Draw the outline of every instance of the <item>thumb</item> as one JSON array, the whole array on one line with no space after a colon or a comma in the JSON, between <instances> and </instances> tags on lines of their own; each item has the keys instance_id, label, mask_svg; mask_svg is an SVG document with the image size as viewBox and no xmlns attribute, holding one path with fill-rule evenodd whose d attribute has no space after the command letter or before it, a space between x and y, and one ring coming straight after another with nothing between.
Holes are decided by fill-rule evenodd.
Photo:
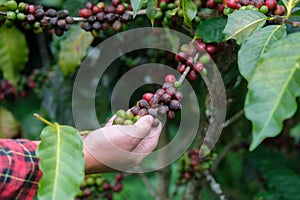
<instances>
[{"instance_id":1,"label":"thumb","mask_svg":"<svg viewBox=\"0 0 300 200\"><path fill-rule=\"evenodd\" d=\"M149 131L151 130L153 122L154 122L154 118L150 115L147 115L142 117L133 125L143 129L147 129Z\"/></svg>"}]
</instances>

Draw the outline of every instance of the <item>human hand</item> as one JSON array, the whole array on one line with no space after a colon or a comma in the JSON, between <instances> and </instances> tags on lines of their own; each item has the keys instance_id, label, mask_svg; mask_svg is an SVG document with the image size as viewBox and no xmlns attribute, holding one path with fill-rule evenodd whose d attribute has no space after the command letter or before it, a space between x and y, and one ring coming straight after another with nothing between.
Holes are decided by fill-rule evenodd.
<instances>
[{"instance_id":1,"label":"human hand","mask_svg":"<svg viewBox=\"0 0 300 200\"><path fill-rule=\"evenodd\" d=\"M161 123L156 127L152 127L154 120L153 116L148 115L143 117L142 117L133 125L112 125L113 117L104 127L94 131L83 138L84 152L86 163L86 173L95 173L111 171L118 171L127 169L136 166L148 155L154 150L158 142L162 127Z\"/></svg>"}]
</instances>

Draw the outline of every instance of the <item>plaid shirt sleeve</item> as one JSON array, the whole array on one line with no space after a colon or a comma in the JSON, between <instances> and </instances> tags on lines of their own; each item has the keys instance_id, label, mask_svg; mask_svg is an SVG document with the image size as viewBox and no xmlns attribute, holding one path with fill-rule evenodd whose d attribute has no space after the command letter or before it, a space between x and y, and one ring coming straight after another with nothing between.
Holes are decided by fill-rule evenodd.
<instances>
[{"instance_id":1,"label":"plaid shirt sleeve","mask_svg":"<svg viewBox=\"0 0 300 200\"><path fill-rule=\"evenodd\" d=\"M37 145L31 141L23 139L12 140L8 139L0 139L0 200L30 200L34 199L38 184L42 174L38 167L38 159L35 154L35 152Z\"/></svg>"}]
</instances>

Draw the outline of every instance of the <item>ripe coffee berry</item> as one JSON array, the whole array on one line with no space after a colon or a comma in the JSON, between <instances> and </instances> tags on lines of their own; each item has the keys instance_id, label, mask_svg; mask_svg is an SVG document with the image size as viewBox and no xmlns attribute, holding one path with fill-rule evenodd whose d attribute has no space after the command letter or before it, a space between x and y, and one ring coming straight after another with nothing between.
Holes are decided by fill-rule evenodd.
<instances>
[{"instance_id":1,"label":"ripe coffee berry","mask_svg":"<svg viewBox=\"0 0 300 200\"><path fill-rule=\"evenodd\" d=\"M92 16L92 11L89 9L87 8L83 8L79 11L78 16L80 17L87 18L91 16Z\"/></svg>"},{"instance_id":2,"label":"ripe coffee berry","mask_svg":"<svg viewBox=\"0 0 300 200\"><path fill-rule=\"evenodd\" d=\"M154 94L152 93L145 93L142 97L143 99L149 102L151 98L152 98Z\"/></svg>"},{"instance_id":3,"label":"ripe coffee berry","mask_svg":"<svg viewBox=\"0 0 300 200\"><path fill-rule=\"evenodd\" d=\"M206 49L209 54L214 54L216 51L216 47L213 45L207 45Z\"/></svg>"},{"instance_id":4,"label":"ripe coffee berry","mask_svg":"<svg viewBox=\"0 0 300 200\"><path fill-rule=\"evenodd\" d=\"M121 0L112 0L112 4L115 8L116 7L121 3Z\"/></svg>"},{"instance_id":5,"label":"ripe coffee berry","mask_svg":"<svg viewBox=\"0 0 300 200\"><path fill-rule=\"evenodd\" d=\"M194 71L201 73L204 66L203 65L201 62L196 62L194 66L193 64L193 67Z\"/></svg>"},{"instance_id":6,"label":"ripe coffee berry","mask_svg":"<svg viewBox=\"0 0 300 200\"><path fill-rule=\"evenodd\" d=\"M113 6L107 5L109 6L105 6L104 11L106 13L115 13L115 7Z\"/></svg>"},{"instance_id":7,"label":"ripe coffee berry","mask_svg":"<svg viewBox=\"0 0 300 200\"><path fill-rule=\"evenodd\" d=\"M176 77L172 74L168 74L165 78L165 82L172 83L174 83L176 81Z\"/></svg>"},{"instance_id":8,"label":"ripe coffee berry","mask_svg":"<svg viewBox=\"0 0 300 200\"><path fill-rule=\"evenodd\" d=\"M285 7L282 5L277 5L275 10L274 13L276 15L281 15L279 16L284 15L285 11Z\"/></svg>"},{"instance_id":9,"label":"ripe coffee berry","mask_svg":"<svg viewBox=\"0 0 300 200\"><path fill-rule=\"evenodd\" d=\"M275 10L276 8L277 3L276 0L266 0L265 3L265 4L269 9L270 10Z\"/></svg>"},{"instance_id":10,"label":"ripe coffee berry","mask_svg":"<svg viewBox=\"0 0 300 200\"><path fill-rule=\"evenodd\" d=\"M143 99L139 101L138 104L139 107L142 108L148 109L150 107L148 102L145 100Z\"/></svg>"},{"instance_id":11,"label":"ripe coffee berry","mask_svg":"<svg viewBox=\"0 0 300 200\"><path fill-rule=\"evenodd\" d=\"M190 70L189 74L188 75L189 80L194 81L192 80L197 80L197 76L198 77L195 71L194 70Z\"/></svg>"},{"instance_id":12,"label":"ripe coffee berry","mask_svg":"<svg viewBox=\"0 0 300 200\"><path fill-rule=\"evenodd\" d=\"M115 20L117 21L114 21L112 25L112 29L115 31L117 31L121 30L122 26L122 24L119 20Z\"/></svg>"},{"instance_id":13,"label":"ripe coffee berry","mask_svg":"<svg viewBox=\"0 0 300 200\"><path fill-rule=\"evenodd\" d=\"M120 15L122 15L126 10L126 8L123 4L119 4L116 8L116 13Z\"/></svg>"},{"instance_id":14,"label":"ripe coffee berry","mask_svg":"<svg viewBox=\"0 0 300 200\"><path fill-rule=\"evenodd\" d=\"M180 64L177 66L177 70L179 73L183 73L185 71L186 67L186 65L184 64Z\"/></svg>"}]
</instances>

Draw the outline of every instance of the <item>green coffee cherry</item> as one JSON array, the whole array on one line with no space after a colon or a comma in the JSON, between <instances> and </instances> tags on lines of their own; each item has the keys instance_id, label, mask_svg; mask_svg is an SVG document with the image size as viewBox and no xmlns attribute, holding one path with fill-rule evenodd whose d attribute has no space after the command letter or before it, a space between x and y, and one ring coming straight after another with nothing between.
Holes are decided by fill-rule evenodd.
<instances>
[{"instance_id":1,"label":"green coffee cherry","mask_svg":"<svg viewBox=\"0 0 300 200\"><path fill-rule=\"evenodd\" d=\"M114 125L123 125L124 121L124 119L120 117L116 117L113 122Z\"/></svg>"},{"instance_id":2,"label":"green coffee cherry","mask_svg":"<svg viewBox=\"0 0 300 200\"><path fill-rule=\"evenodd\" d=\"M22 2L21 1L18 5L18 9L20 12L24 12L26 9L26 5L27 7L26 3Z\"/></svg>"},{"instance_id":3,"label":"green coffee cherry","mask_svg":"<svg viewBox=\"0 0 300 200\"><path fill-rule=\"evenodd\" d=\"M167 3L163 1L164 2L160 2L160 8L162 11L166 10L168 5L167 4Z\"/></svg>"},{"instance_id":4,"label":"green coffee cherry","mask_svg":"<svg viewBox=\"0 0 300 200\"><path fill-rule=\"evenodd\" d=\"M17 15L17 19L20 21L25 21L26 17L27 16L23 13L18 13Z\"/></svg>"},{"instance_id":5,"label":"green coffee cherry","mask_svg":"<svg viewBox=\"0 0 300 200\"><path fill-rule=\"evenodd\" d=\"M129 120L125 120L123 124L126 125L133 125L134 124L133 121Z\"/></svg>"},{"instance_id":6,"label":"green coffee cherry","mask_svg":"<svg viewBox=\"0 0 300 200\"><path fill-rule=\"evenodd\" d=\"M199 59L199 63L200 62L203 64L207 64L210 60L210 56L207 54L202 55Z\"/></svg>"},{"instance_id":7,"label":"green coffee cherry","mask_svg":"<svg viewBox=\"0 0 300 200\"><path fill-rule=\"evenodd\" d=\"M137 122L139 118L140 120L141 116L138 116L138 115L134 117L132 121L133 121L133 123Z\"/></svg>"},{"instance_id":8,"label":"green coffee cherry","mask_svg":"<svg viewBox=\"0 0 300 200\"><path fill-rule=\"evenodd\" d=\"M18 5L16 1L12 0L11 0L7 2L6 5L7 9L11 11L15 11L18 7Z\"/></svg>"},{"instance_id":9,"label":"green coffee cherry","mask_svg":"<svg viewBox=\"0 0 300 200\"><path fill-rule=\"evenodd\" d=\"M8 19L6 19L5 22L5 26L8 28L12 28L14 26L14 22Z\"/></svg>"},{"instance_id":10,"label":"green coffee cherry","mask_svg":"<svg viewBox=\"0 0 300 200\"><path fill-rule=\"evenodd\" d=\"M38 22L36 21L33 25L34 30L35 29L39 29L40 27L40 22Z\"/></svg>"},{"instance_id":11,"label":"green coffee cherry","mask_svg":"<svg viewBox=\"0 0 300 200\"><path fill-rule=\"evenodd\" d=\"M125 119L126 115L126 111L125 111L121 109L119 110L118 110L116 114L118 118L119 117L123 119Z\"/></svg>"},{"instance_id":12,"label":"green coffee cherry","mask_svg":"<svg viewBox=\"0 0 300 200\"><path fill-rule=\"evenodd\" d=\"M268 13L269 12L269 8L265 5L264 5L260 7L259 11L264 14Z\"/></svg>"},{"instance_id":13,"label":"green coffee cherry","mask_svg":"<svg viewBox=\"0 0 300 200\"><path fill-rule=\"evenodd\" d=\"M175 88L179 88L181 85L182 84L178 81L176 81L175 80L174 85Z\"/></svg>"},{"instance_id":14,"label":"green coffee cherry","mask_svg":"<svg viewBox=\"0 0 300 200\"><path fill-rule=\"evenodd\" d=\"M203 68L201 72L202 77L203 76L206 76L207 75L207 71L206 68Z\"/></svg>"},{"instance_id":15,"label":"green coffee cherry","mask_svg":"<svg viewBox=\"0 0 300 200\"><path fill-rule=\"evenodd\" d=\"M131 112L130 110L129 110L125 112L125 119L127 119L131 120L135 117L134 116Z\"/></svg>"},{"instance_id":16,"label":"green coffee cherry","mask_svg":"<svg viewBox=\"0 0 300 200\"><path fill-rule=\"evenodd\" d=\"M16 13L13 11L8 11L6 14L7 19L12 21L16 19Z\"/></svg>"},{"instance_id":17,"label":"green coffee cherry","mask_svg":"<svg viewBox=\"0 0 300 200\"><path fill-rule=\"evenodd\" d=\"M233 9L228 7L226 7L225 9L224 7L223 13L224 15L228 15L233 12Z\"/></svg>"},{"instance_id":18,"label":"green coffee cherry","mask_svg":"<svg viewBox=\"0 0 300 200\"><path fill-rule=\"evenodd\" d=\"M168 2L167 7L169 10L176 8L176 5L173 3L169 3Z\"/></svg>"},{"instance_id":19,"label":"green coffee cherry","mask_svg":"<svg viewBox=\"0 0 300 200\"><path fill-rule=\"evenodd\" d=\"M164 16L163 15L162 11L156 11L155 15L155 19L160 19Z\"/></svg>"}]
</instances>

